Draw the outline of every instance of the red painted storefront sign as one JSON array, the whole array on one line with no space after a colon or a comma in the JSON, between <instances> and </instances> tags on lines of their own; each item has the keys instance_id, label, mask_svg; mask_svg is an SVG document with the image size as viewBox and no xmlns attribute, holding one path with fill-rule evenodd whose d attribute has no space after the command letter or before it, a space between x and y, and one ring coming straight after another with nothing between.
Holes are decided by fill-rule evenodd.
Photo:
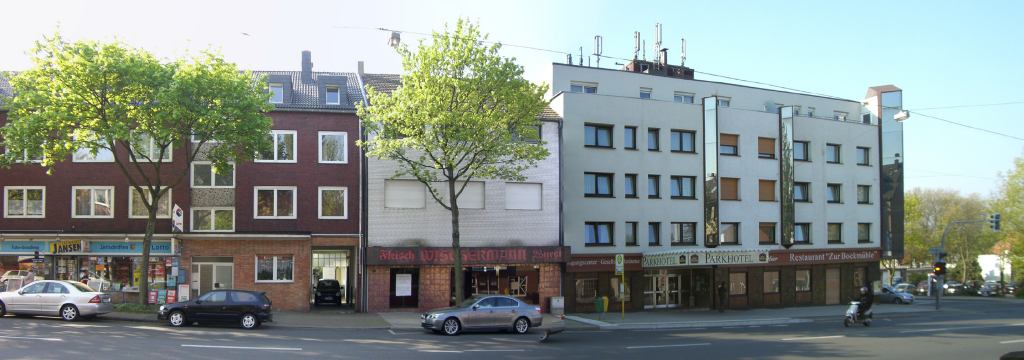
<instances>
[{"instance_id":1,"label":"red painted storefront sign","mask_svg":"<svg viewBox=\"0 0 1024 360\"><path fill-rule=\"evenodd\" d=\"M867 250L818 251L769 251L769 264L778 265L807 264L817 264L840 263L881 261L880 250L874 249Z\"/></svg>"},{"instance_id":2,"label":"red painted storefront sign","mask_svg":"<svg viewBox=\"0 0 1024 360\"><path fill-rule=\"evenodd\" d=\"M568 261L570 252L568 247L551 246L553 247L497 247L475 248L460 248L463 265L514 264L550 263L560 263ZM450 248L428 247L369 247L367 251L367 265L447 265L454 264L454 251Z\"/></svg>"},{"instance_id":3,"label":"red painted storefront sign","mask_svg":"<svg viewBox=\"0 0 1024 360\"><path fill-rule=\"evenodd\" d=\"M566 272L590 272L615 271L615 254L607 254L609 255L591 256L573 256L571 260L566 264ZM641 262L642 258L642 254L626 254L624 257L624 271L638 271L643 269Z\"/></svg>"}]
</instances>

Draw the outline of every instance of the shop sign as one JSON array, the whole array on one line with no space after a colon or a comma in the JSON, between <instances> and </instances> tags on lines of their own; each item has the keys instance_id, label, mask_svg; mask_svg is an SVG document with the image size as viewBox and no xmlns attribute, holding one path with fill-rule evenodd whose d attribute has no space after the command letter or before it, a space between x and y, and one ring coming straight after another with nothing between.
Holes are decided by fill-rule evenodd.
<instances>
[{"instance_id":1,"label":"shop sign","mask_svg":"<svg viewBox=\"0 0 1024 360\"><path fill-rule=\"evenodd\" d=\"M172 227L171 231L179 233L183 232L183 211L176 203L172 210Z\"/></svg>"},{"instance_id":2,"label":"shop sign","mask_svg":"<svg viewBox=\"0 0 1024 360\"><path fill-rule=\"evenodd\" d=\"M92 252L102 254L133 254L142 255L142 244L134 242L127 243L122 241L93 241L91 245ZM170 241L152 241L150 251L151 255L172 255L172 245Z\"/></svg>"},{"instance_id":3,"label":"shop sign","mask_svg":"<svg viewBox=\"0 0 1024 360\"><path fill-rule=\"evenodd\" d=\"M782 265L791 264L813 264L836 263L859 262L881 261L881 255L880 250L847 250L843 251L774 251L770 252L769 263Z\"/></svg>"},{"instance_id":4,"label":"shop sign","mask_svg":"<svg viewBox=\"0 0 1024 360\"><path fill-rule=\"evenodd\" d=\"M82 252L82 241L64 241L60 242L52 243L49 245L50 253L53 254L60 254L74 252Z\"/></svg>"},{"instance_id":5,"label":"shop sign","mask_svg":"<svg viewBox=\"0 0 1024 360\"><path fill-rule=\"evenodd\" d=\"M768 263L769 255L768 251L700 251L696 252L676 252L643 254L643 268L682 266L686 265L693 266L727 265L760 264Z\"/></svg>"},{"instance_id":6,"label":"shop sign","mask_svg":"<svg viewBox=\"0 0 1024 360\"><path fill-rule=\"evenodd\" d=\"M604 255L595 257L589 256L573 256L566 266L567 272L588 272L615 271L616 265L615 260L615 255ZM642 255L634 255L624 254L623 259L623 271L638 271L644 269L641 265Z\"/></svg>"},{"instance_id":7,"label":"shop sign","mask_svg":"<svg viewBox=\"0 0 1024 360\"><path fill-rule=\"evenodd\" d=\"M570 252L567 247L550 246L552 247L495 247L461 248L462 263L466 265L483 264L522 264L545 263L559 263L568 261ZM447 265L454 264L454 253L451 248L435 247L394 247L390 248L372 247L367 249L367 265Z\"/></svg>"},{"instance_id":8,"label":"shop sign","mask_svg":"<svg viewBox=\"0 0 1024 360\"><path fill-rule=\"evenodd\" d=\"M39 241L12 241L7 240L0 242L0 252L9 253L26 253L31 254L38 250L42 252L47 250L45 242Z\"/></svg>"}]
</instances>

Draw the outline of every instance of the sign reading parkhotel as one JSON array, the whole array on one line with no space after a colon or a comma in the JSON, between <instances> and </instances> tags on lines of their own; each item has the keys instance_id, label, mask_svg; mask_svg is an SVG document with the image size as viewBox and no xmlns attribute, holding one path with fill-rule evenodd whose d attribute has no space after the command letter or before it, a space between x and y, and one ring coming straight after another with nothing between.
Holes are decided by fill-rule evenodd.
<instances>
[{"instance_id":1,"label":"sign reading parkhotel","mask_svg":"<svg viewBox=\"0 0 1024 360\"><path fill-rule=\"evenodd\" d=\"M644 268L659 267L686 266L729 265L752 264L761 264L768 263L768 251L712 252L675 252L644 254L642 262Z\"/></svg>"},{"instance_id":2,"label":"sign reading parkhotel","mask_svg":"<svg viewBox=\"0 0 1024 360\"><path fill-rule=\"evenodd\" d=\"M774 264L815 264L877 261L881 260L880 250L873 249L869 250L855 250L833 251L770 251L769 263Z\"/></svg>"},{"instance_id":3,"label":"sign reading parkhotel","mask_svg":"<svg viewBox=\"0 0 1024 360\"><path fill-rule=\"evenodd\" d=\"M463 264L469 265L476 264L520 264L543 263L560 263L569 261L570 253L567 247L550 246L552 247L490 247L470 248L464 247L460 249ZM438 265L454 263L454 253L452 248L430 247L393 247L389 248L371 247L367 249L367 265Z\"/></svg>"}]
</instances>

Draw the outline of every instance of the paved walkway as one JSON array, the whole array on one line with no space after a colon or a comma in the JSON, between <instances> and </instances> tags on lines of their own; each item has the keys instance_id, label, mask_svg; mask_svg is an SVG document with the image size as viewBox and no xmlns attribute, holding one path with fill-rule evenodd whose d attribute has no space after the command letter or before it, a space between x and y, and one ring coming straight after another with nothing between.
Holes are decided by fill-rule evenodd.
<instances>
[{"instance_id":1,"label":"paved walkway","mask_svg":"<svg viewBox=\"0 0 1024 360\"><path fill-rule=\"evenodd\" d=\"M566 314L566 331L660 329L706 327L720 327L788 324L821 321L841 321L849 305L830 305L828 306L798 307L775 309L726 310L723 314L713 310L648 310L640 312L626 312L624 318L621 313L610 313ZM356 313L344 308L335 310L320 308L312 312L274 311L274 322L266 325L276 327L348 329L353 330L371 329L390 330L420 330L420 312ZM891 318L923 316L935 312L934 298L918 297L916 303L908 305L877 304L872 307L876 318ZM116 312L100 316L104 320L157 322L156 314ZM991 301L1024 303L1022 299L1008 298L953 297L943 299L943 303L958 301ZM545 314L543 329L557 320L556 316Z\"/></svg>"}]
</instances>

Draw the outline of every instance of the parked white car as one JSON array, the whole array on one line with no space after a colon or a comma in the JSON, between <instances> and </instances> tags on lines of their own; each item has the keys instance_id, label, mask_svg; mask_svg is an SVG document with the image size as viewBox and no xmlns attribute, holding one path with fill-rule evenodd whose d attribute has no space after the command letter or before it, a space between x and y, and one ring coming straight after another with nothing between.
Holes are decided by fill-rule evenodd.
<instances>
[{"instance_id":1,"label":"parked white car","mask_svg":"<svg viewBox=\"0 0 1024 360\"><path fill-rule=\"evenodd\" d=\"M112 312L113 308L109 294L97 292L80 282L70 281L40 280L25 286L18 290L0 293L0 318L6 314L59 316L68 321L78 320L79 318L90 319L98 315Z\"/></svg>"},{"instance_id":2,"label":"parked white car","mask_svg":"<svg viewBox=\"0 0 1024 360\"><path fill-rule=\"evenodd\" d=\"M28 270L10 270L3 274L0 278L0 282L6 284L8 279L21 279L28 275Z\"/></svg>"}]
</instances>

